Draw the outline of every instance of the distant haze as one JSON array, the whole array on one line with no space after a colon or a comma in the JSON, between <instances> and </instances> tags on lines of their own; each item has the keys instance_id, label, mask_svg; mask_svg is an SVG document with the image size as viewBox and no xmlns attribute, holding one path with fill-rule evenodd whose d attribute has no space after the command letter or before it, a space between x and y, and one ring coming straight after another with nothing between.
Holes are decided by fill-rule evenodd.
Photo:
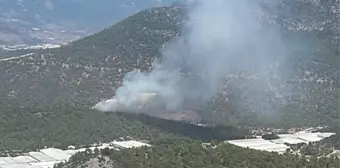
<instances>
[{"instance_id":1,"label":"distant haze","mask_svg":"<svg viewBox=\"0 0 340 168\"><path fill-rule=\"evenodd\" d=\"M100 101L94 108L103 111L128 111L135 108L136 101L141 101L135 97L143 93L154 93L165 102L165 109L169 111L180 110L188 103L203 104L210 100L223 90L226 77L231 74L239 73L252 74L257 73L259 79L247 85L254 85L264 91L256 94L264 94L270 82L268 76L273 74L268 67L273 65L286 56L287 50L281 40L280 32L278 27L266 25L258 18L260 9L259 5L256 1L248 0L227 1L223 0L199 0L195 1L187 1L190 3L195 2L195 5L188 4L188 21L183 27L181 37L166 44L162 51L163 55L162 59L154 61L152 72L131 72L126 74L122 86L117 89L114 97L105 103ZM120 109L116 102L123 105L124 109ZM258 99L259 104L265 104L260 102L265 100ZM278 96L280 91L276 90Z\"/></svg>"}]
</instances>

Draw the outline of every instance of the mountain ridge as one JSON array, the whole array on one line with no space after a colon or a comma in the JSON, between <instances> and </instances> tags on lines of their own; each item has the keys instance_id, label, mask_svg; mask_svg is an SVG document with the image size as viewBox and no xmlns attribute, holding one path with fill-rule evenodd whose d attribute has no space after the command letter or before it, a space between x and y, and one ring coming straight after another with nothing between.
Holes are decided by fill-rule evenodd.
<instances>
[{"instance_id":1,"label":"mountain ridge","mask_svg":"<svg viewBox=\"0 0 340 168\"><path fill-rule=\"evenodd\" d=\"M24 60L28 61L33 59L37 59L37 66L41 66L42 73L48 73L48 70L43 68L50 68L47 66L58 66L55 68L62 68L67 69L71 66L75 68L80 66L85 72L92 70L97 72L93 74L94 78L97 74L101 74L101 70L113 70L120 74L120 79L123 77L124 73L133 70L131 67L123 72L119 73L120 70L111 67L114 66L119 66L120 62L112 62L115 50L112 46L120 47L121 43L119 41L115 42L112 38L110 42L111 43L107 43L108 37L124 39L130 39L129 34L124 33L128 28L126 26L122 27L118 24L112 27L111 28L112 32L107 29L102 31L101 35L95 34L91 36L85 38L79 41L74 42L60 48L53 49L43 50L38 51L35 55L25 59L17 62L15 61L11 61L4 63L4 65L13 64L18 66L24 66L19 62ZM124 61L128 61L135 56L140 57L141 61L152 63L150 59L144 59L139 55L138 51L124 49L124 53L117 53L116 55L120 57ZM146 40L158 42L153 44L156 44L159 48L164 41L163 37L159 38L161 35L157 30L153 31L152 30L148 30L141 35L155 32L155 37ZM158 49L154 46L147 48L149 46L138 45L139 49L142 50L145 48L149 49L155 55L160 55ZM146 15L150 12L167 12L166 8L157 8L158 10L149 10L143 11ZM133 29L141 29L148 25L146 24L141 28L137 26L128 26ZM107 57L111 57L111 61L109 63L105 63L105 60L110 59ZM93 40L98 40L99 44L95 44L91 42ZM122 33L116 33L113 35L106 34L119 31ZM158 21L162 24L166 25L166 23L159 19ZM137 62L135 59L133 63L136 67ZM114 76L109 80L113 80L118 76ZM90 55L96 55L101 57L93 57ZM131 21L136 20L132 17L130 17ZM78 78L82 76L78 71L77 75L80 75ZM145 40L142 36L139 40ZM87 47L81 47L86 43ZM178 10L177 8L173 8L173 10ZM160 34L158 38L156 33ZM123 47L128 46L125 43ZM101 52L99 55L95 52ZM57 56L53 55L57 52ZM115 44L111 45L113 41ZM139 65L143 66L141 62ZM75 53L73 50L70 49L75 49ZM36 77L41 78L39 75ZM124 21L120 22L124 24ZM29 68L34 68L32 67L26 67ZM141 18L139 21L143 20ZM100 59L102 61L97 61ZM8 75L10 73L5 73ZM155 21L151 22L155 23ZM142 42L139 44L143 44ZM68 56L72 55L72 57ZM96 62L96 64L92 63ZM112 83L108 85L112 85Z\"/></svg>"},{"instance_id":2,"label":"mountain ridge","mask_svg":"<svg viewBox=\"0 0 340 168\"><path fill-rule=\"evenodd\" d=\"M101 99L111 97L117 87L122 85L121 81L125 73L135 70L149 71L154 58L161 57L161 49L163 44L170 40L179 36L185 10L178 6L173 6L148 9L129 17L111 27L93 35L71 43L58 49L39 50L34 56L0 63L0 72L5 75L0 76L0 85L2 89L0 93L2 101L16 101L25 106L66 102L88 106L92 105ZM336 92L339 88L337 65L335 61L326 61L340 58L329 51L328 55L320 54L314 58L305 53L289 59L287 65L293 60L294 65L291 65L299 74L288 81L277 81L285 83L295 83L292 88L285 96L291 97L292 104L288 105L279 111L285 111L279 114L290 116L288 118L298 118L291 123L299 123L299 120L305 120L303 123L313 124L313 122L322 123L336 123L335 116L337 116L338 107L336 102L339 98ZM241 113L241 111L249 111L249 109L241 108L237 104L243 102L242 97L232 97L233 102L214 101L219 104L208 108L207 112L201 113L205 119L210 119L216 122L230 122L235 118L247 116L247 112ZM242 86L241 90L250 87L239 85L250 79L240 79L232 77L229 84ZM296 35L300 38L304 34L299 30L293 29L297 31L290 32L290 38ZM318 61L319 65L313 65L313 61ZM272 99L269 95L262 100ZM327 49L322 49L322 53L326 53ZM316 90L319 94L310 94ZM329 69L329 62L334 64ZM232 106L239 107L232 110ZM231 90L234 86L228 86ZM233 92L237 94L237 89ZM318 103L321 99L323 103ZM248 106L253 106L250 102ZM295 114L297 110L301 112Z\"/></svg>"},{"instance_id":3,"label":"mountain ridge","mask_svg":"<svg viewBox=\"0 0 340 168\"><path fill-rule=\"evenodd\" d=\"M90 0L86 1L72 0L62 0L58 1L46 0L34 0L30 1L24 0L2 0L0 3L0 24L4 24L0 29L0 36L2 40L0 42L7 45L24 44L32 45L46 43L55 43L60 44L80 38L109 26L109 25L139 11L152 7L167 5L171 4L172 0L165 0L161 1L151 0L141 2L136 0L114 1L105 0L98 3L95 1Z\"/></svg>"}]
</instances>

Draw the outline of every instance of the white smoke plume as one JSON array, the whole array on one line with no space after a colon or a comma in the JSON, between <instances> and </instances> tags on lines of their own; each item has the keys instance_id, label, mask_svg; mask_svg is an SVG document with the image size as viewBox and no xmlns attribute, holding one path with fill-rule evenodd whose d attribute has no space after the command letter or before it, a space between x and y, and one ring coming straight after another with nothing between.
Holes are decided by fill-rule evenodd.
<instances>
[{"instance_id":1,"label":"white smoke plume","mask_svg":"<svg viewBox=\"0 0 340 168\"><path fill-rule=\"evenodd\" d=\"M282 43L278 29L266 26L259 20L259 4L251 0L197 0L193 6L189 4L188 19L182 30L183 31L181 37L166 44L163 50L163 58L154 62L153 69L151 72L131 72L125 75L122 87L118 88L114 97L106 102L100 102L93 107L101 111L126 111L133 110L145 104L148 100L152 103L162 100L166 110L181 110L186 103L195 103L200 104L210 100L218 93L220 92L224 84L225 77L229 74L241 71L251 73L255 71L264 71L267 64L285 55L285 49ZM143 93L149 96L139 96ZM153 97L157 97L155 99L148 99ZM258 83L253 85L262 85Z\"/></svg>"}]
</instances>

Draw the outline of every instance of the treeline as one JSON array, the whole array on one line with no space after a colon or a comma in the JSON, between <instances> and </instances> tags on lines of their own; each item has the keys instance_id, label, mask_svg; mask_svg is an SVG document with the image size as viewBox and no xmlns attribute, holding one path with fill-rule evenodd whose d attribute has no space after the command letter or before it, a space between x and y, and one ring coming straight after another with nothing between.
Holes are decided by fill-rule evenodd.
<instances>
[{"instance_id":1,"label":"treeline","mask_svg":"<svg viewBox=\"0 0 340 168\"><path fill-rule=\"evenodd\" d=\"M115 164L115 167L124 168L134 168L138 167L143 168L206 168L287 168L337 168L340 164L339 158L329 157L320 158L314 157L308 158L290 154L282 154L258 151L249 149L242 148L227 144L209 145L202 145L202 141L188 140L175 140L170 144L162 144L151 147L144 147L137 149L127 149L119 151L106 149L92 153L88 151L87 153L79 153L73 156L68 163L56 165L55 168L70 168L80 166L90 161L90 158L96 158L99 160L105 160L104 158L109 158L111 162ZM99 163L98 167L102 167Z\"/></svg>"},{"instance_id":2,"label":"treeline","mask_svg":"<svg viewBox=\"0 0 340 168\"><path fill-rule=\"evenodd\" d=\"M24 107L16 105L4 103L0 105L0 153L6 150L12 151L17 150L24 152L30 151L46 147L55 147L64 149L71 145L79 146L102 142L108 142L119 139L129 137L134 139L138 139L156 141L171 137L186 137L203 140L221 140L241 138L247 134L247 130L230 127L217 126L212 128L208 127L202 127L185 123L166 120L152 117L145 115L141 115L122 113L103 113L79 106L67 104L62 104L46 107Z\"/></svg>"},{"instance_id":3,"label":"treeline","mask_svg":"<svg viewBox=\"0 0 340 168\"><path fill-rule=\"evenodd\" d=\"M221 141L229 139L242 139L246 137L249 133L248 128L243 128L230 126L218 125L211 126L207 127L190 124L185 122L169 120L159 118L151 117L147 115L143 114L137 114L139 115L124 113L123 115L135 120L140 121L149 126L155 128L157 128L166 132L187 137L194 139L205 140L217 140Z\"/></svg>"},{"instance_id":4,"label":"treeline","mask_svg":"<svg viewBox=\"0 0 340 168\"><path fill-rule=\"evenodd\" d=\"M58 106L44 107L35 107L27 108L18 106L4 105L0 106L0 151L11 150L21 150L24 152L44 148L45 146L49 147L66 148L70 145L78 146L91 144L97 142L106 142L121 138L130 136L139 139L146 139L162 137L171 135L158 129L148 126L137 120L131 120L117 113L113 113L109 115L95 111L80 107L72 106L67 104L63 104Z\"/></svg>"}]
</instances>

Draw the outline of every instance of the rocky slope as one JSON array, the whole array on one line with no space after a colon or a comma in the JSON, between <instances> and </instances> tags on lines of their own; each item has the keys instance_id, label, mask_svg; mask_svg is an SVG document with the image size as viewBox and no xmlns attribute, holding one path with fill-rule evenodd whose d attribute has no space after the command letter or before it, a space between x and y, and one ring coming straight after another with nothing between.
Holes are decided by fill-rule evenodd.
<instances>
[{"instance_id":1,"label":"rocky slope","mask_svg":"<svg viewBox=\"0 0 340 168\"><path fill-rule=\"evenodd\" d=\"M124 74L132 70L150 71L153 58L161 57L160 50L165 42L180 35L180 27L184 19L184 8L177 6L172 6L145 10L125 19L111 27L93 35L57 49L42 50L31 56L18 59L0 62L0 100L5 101L14 101L26 106L41 104L46 105L63 102L68 102L90 106L101 99L111 97L116 89L121 83ZM254 80L262 80L261 74L229 74L226 85L225 94L222 94L220 99L212 101L212 106L208 107L202 115L204 120L221 123L235 122L235 119L248 118L245 122L250 122L249 119L254 114L277 112L280 122L283 118L291 123L310 124L327 124L337 122L339 97L339 50L335 47L338 43L337 25L335 21L339 16L338 0L327 1L334 4L323 4L318 1L301 0L303 11L295 4L281 4L281 10L290 11L287 13L300 12L293 18L275 10L268 3L264 3L264 7L260 13L266 22L282 25L285 36L290 43L294 39L296 43L307 49L298 51L286 59L284 67L290 66L288 71L268 75L270 83L262 82L262 86L253 86ZM325 24L321 24L323 17L332 19ZM285 91L278 93L277 88ZM264 104L258 107L259 102ZM319 17L314 17L316 13ZM265 109L260 107L270 107Z\"/></svg>"}]
</instances>

